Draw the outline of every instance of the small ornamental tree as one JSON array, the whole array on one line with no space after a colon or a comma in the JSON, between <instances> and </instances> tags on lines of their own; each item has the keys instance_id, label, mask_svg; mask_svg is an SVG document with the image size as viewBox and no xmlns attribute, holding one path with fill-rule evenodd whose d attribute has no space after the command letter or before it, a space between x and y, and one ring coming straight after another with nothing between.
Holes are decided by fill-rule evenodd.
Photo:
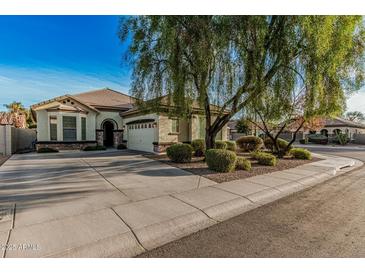
<instances>
[{"instance_id":1,"label":"small ornamental tree","mask_svg":"<svg viewBox=\"0 0 365 274\"><path fill-rule=\"evenodd\" d=\"M248 135L252 134L251 133L251 124L247 119L243 118L242 118L238 120L236 124L236 129L238 133L242 133Z\"/></svg>"},{"instance_id":2,"label":"small ornamental tree","mask_svg":"<svg viewBox=\"0 0 365 274\"><path fill-rule=\"evenodd\" d=\"M365 120L365 116L364 113L363 113L359 111L350 111L352 112L347 112L345 116L348 120L358 122L364 121Z\"/></svg>"},{"instance_id":3,"label":"small ornamental tree","mask_svg":"<svg viewBox=\"0 0 365 274\"><path fill-rule=\"evenodd\" d=\"M161 100L164 100L163 111L169 111L171 115L191 117L193 102L197 101L205 116L205 140L207 149L212 148L217 134L232 117L254 103L274 98L285 98L294 94L304 85L305 89L303 99L304 107L302 112L294 117L303 116L304 123L310 117L340 113L343 109L345 99L344 90L352 90L359 87L363 82L364 28L361 16L135 16L121 19L119 36L122 42L130 42L126 56L133 65L132 85L131 90L137 101L147 111L161 111ZM283 100L279 111L270 119L276 123L284 121L283 106L289 106L293 101ZM298 87L299 79L303 82ZM260 104L258 110L262 112Z\"/></svg>"}]
</instances>

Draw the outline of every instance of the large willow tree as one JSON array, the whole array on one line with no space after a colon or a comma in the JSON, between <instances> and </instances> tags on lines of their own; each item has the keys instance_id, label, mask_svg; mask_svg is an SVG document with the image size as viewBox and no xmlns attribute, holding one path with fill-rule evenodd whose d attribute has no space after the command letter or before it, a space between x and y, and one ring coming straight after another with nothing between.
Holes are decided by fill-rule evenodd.
<instances>
[{"instance_id":1,"label":"large willow tree","mask_svg":"<svg viewBox=\"0 0 365 274\"><path fill-rule=\"evenodd\" d=\"M297 89L298 77L302 80L301 85L305 85L305 115L327 115L342 111L346 91L354 90L363 83L363 68L364 34L362 17L358 16L140 16L122 19L120 29L120 40L131 42L127 55L133 66L132 93L147 110L159 109L161 97L170 105L174 115L187 116L191 114L193 100L197 100L204 111L206 119L206 144L208 149L213 146L216 135L233 116L268 92L284 96L288 91Z\"/></svg>"}]
</instances>

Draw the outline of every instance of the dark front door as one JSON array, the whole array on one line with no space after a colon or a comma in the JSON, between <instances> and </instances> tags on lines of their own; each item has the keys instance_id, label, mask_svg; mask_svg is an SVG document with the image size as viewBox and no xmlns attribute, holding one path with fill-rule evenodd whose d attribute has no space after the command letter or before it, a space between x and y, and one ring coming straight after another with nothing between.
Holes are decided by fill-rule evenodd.
<instances>
[{"instance_id":1,"label":"dark front door","mask_svg":"<svg viewBox=\"0 0 365 274\"><path fill-rule=\"evenodd\" d=\"M106 121L103 126L104 132L104 146L109 147L109 146L113 146L113 134L114 126L112 122L108 121Z\"/></svg>"}]
</instances>

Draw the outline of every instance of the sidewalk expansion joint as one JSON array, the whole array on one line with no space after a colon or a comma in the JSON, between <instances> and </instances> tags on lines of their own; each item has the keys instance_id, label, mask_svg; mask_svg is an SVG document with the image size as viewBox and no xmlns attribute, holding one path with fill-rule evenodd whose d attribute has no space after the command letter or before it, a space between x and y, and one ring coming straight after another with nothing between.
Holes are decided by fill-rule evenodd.
<instances>
[{"instance_id":1,"label":"sidewalk expansion joint","mask_svg":"<svg viewBox=\"0 0 365 274\"><path fill-rule=\"evenodd\" d=\"M135 238L137 242L143 250L144 252L148 250L148 249L145 248L140 241L136 234L133 230L131 226L125 221L122 218L113 208L110 208L119 219L128 227Z\"/></svg>"},{"instance_id":2,"label":"sidewalk expansion joint","mask_svg":"<svg viewBox=\"0 0 365 274\"><path fill-rule=\"evenodd\" d=\"M197 189L199 189L200 185L201 177L203 177L198 175L198 180Z\"/></svg>"},{"instance_id":3,"label":"sidewalk expansion joint","mask_svg":"<svg viewBox=\"0 0 365 274\"><path fill-rule=\"evenodd\" d=\"M83 158L79 159L83 162L93 170L97 173L108 183L112 186L118 191L127 197L129 197L126 194L115 185L111 182L100 172L92 166L86 161Z\"/></svg>"},{"instance_id":4,"label":"sidewalk expansion joint","mask_svg":"<svg viewBox=\"0 0 365 274\"><path fill-rule=\"evenodd\" d=\"M247 197L243 195L237 193L224 189L219 188L215 186L210 186L215 188L216 188L216 189L224 191L228 193L233 194L246 199L250 201L251 203L256 204L260 204L262 203L255 202ZM257 192L249 193L251 194L249 195L258 193L261 191L255 191ZM269 186L268 188L270 188Z\"/></svg>"},{"instance_id":5,"label":"sidewalk expansion joint","mask_svg":"<svg viewBox=\"0 0 365 274\"><path fill-rule=\"evenodd\" d=\"M201 212L210 219L214 221L215 222L219 223L220 221L215 219L211 217L207 214L201 209L189 203L169 194L168 196L169 196L184 203L185 204L190 206L200 211Z\"/></svg>"},{"instance_id":6,"label":"sidewalk expansion joint","mask_svg":"<svg viewBox=\"0 0 365 274\"><path fill-rule=\"evenodd\" d=\"M3 258L7 257L6 256L6 252L8 248L9 243L12 230L14 229L15 220L16 204L17 203L14 203L12 213L12 220L10 229L9 229L6 241L3 252L2 257Z\"/></svg>"}]
</instances>

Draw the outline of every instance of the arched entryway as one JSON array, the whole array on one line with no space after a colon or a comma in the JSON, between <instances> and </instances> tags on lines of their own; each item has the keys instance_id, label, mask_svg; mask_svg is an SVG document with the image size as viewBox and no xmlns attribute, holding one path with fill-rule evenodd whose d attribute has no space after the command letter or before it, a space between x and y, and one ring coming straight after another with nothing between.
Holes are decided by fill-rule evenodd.
<instances>
[{"instance_id":1,"label":"arched entryway","mask_svg":"<svg viewBox=\"0 0 365 274\"><path fill-rule=\"evenodd\" d=\"M104 146L108 147L113 146L113 132L115 128L114 127L114 123L111 121L108 120L103 122L104 140Z\"/></svg>"},{"instance_id":2,"label":"arched entryway","mask_svg":"<svg viewBox=\"0 0 365 274\"><path fill-rule=\"evenodd\" d=\"M321 135L328 137L328 130L327 129L323 129L320 131Z\"/></svg>"}]
</instances>

